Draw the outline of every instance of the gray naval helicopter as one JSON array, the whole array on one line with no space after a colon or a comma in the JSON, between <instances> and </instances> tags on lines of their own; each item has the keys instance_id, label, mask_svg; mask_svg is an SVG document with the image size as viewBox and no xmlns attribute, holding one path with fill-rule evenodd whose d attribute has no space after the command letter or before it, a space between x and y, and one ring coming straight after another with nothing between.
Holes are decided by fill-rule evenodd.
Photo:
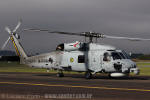
<instances>
[{"instance_id":1,"label":"gray naval helicopter","mask_svg":"<svg viewBox=\"0 0 150 100\"><path fill-rule=\"evenodd\" d=\"M19 22L15 29L12 31L7 27L5 28L8 33L9 33L9 37L7 41L3 45L2 49L6 46L9 40L11 40L16 50L17 55L20 57L20 62L27 65L32 67L39 68L53 69L58 71L57 75L58 77L62 77L64 76L63 71L85 72L85 78L88 79L92 78L92 74L93 75L97 73L105 73L112 77L122 77L127 76L131 73L138 75L140 71L137 67L135 62L132 61L126 52L122 50L118 50L118 49L112 46L99 44L100 43L94 43L93 40L94 38L98 39L99 38L120 39L124 39L134 41L141 41L141 40L145 41L149 41L150 39L134 38L124 37L120 37L105 35L100 33L92 32L87 32L75 33L56 31L51 31L43 29L24 29L24 31L31 31L38 32L42 31L50 33L54 33L68 35L74 35L81 36L86 38L90 38L88 42L81 42L77 41L72 43L63 43L58 45L55 51L48 53L38 55L29 57L25 52L22 46L18 40L20 37L16 32L19 27L20 27L21 23L22 22Z\"/></svg>"}]
</instances>

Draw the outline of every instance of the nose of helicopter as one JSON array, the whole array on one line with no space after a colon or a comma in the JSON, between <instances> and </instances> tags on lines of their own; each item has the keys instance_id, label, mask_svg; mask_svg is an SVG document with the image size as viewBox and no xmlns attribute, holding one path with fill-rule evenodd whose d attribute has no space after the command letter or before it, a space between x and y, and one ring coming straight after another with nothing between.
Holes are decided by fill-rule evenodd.
<instances>
[{"instance_id":1,"label":"nose of helicopter","mask_svg":"<svg viewBox=\"0 0 150 100\"><path fill-rule=\"evenodd\" d=\"M124 61L126 64L125 63L126 67L127 68L128 68L130 73L134 73L135 75L139 75L140 71L135 62L129 59L128 59Z\"/></svg>"}]
</instances>

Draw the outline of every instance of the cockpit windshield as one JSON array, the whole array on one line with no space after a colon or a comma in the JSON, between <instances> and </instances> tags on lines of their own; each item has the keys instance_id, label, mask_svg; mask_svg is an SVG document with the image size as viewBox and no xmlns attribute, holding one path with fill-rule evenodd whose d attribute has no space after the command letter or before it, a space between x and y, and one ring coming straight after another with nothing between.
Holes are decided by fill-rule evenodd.
<instances>
[{"instance_id":1,"label":"cockpit windshield","mask_svg":"<svg viewBox=\"0 0 150 100\"><path fill-rule=\"evenodd\" d=\"M111 55L113 59L113 60L120 59L130 59L128 55L127 56L126 52L118 51L114 51L116 52L112 52Z\"/></svg>"},{"instance_id":2,"label":"cockpit windshield","mask_svg":"<svg viewBox=\"0 0 150 100\"><path fill-rule=\"evenodd\" d=\"M111 55L113 58L113 60L122 59L121 54L120 56L118 52L112 52Z\"/></svg>"},{"instance_id":3,"label":"cockpit windshield","mask_svg":"<svg viewBox=\"0 0 150 100\"><path fill-rule=\"evenodd\" d=\"M121 59L127 59L123 53L119 52L118 51L119 55L123 58Z\"/></svg>"},{"instance_id":4,"label":"cockpit windshield","mask_svg":"<svg viewBox=\"0 0 150 100\"><path fill-rule=\"evenodd\" d=\"M129 55L123 50L122 52L126 57L127 59L131 59Z\"/></svg>"}]
</instances>

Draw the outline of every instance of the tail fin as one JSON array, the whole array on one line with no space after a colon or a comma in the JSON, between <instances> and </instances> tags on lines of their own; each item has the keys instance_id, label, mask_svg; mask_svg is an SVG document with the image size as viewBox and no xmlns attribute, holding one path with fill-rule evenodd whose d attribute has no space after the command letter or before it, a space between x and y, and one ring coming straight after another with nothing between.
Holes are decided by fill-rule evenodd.
<instances>
[{"instance_id":1,"label":"tail fin","mask_svg":"<svg viewBox=\"0 0 150 100\"><path fill-rule=\"evenodd\" d=\"M18 40L13 34L11 37L10 35L10 38L16 50L17 55L22 58L26 59L27 57L27 56L22 46Z\"/></svg>"}]
</instances>

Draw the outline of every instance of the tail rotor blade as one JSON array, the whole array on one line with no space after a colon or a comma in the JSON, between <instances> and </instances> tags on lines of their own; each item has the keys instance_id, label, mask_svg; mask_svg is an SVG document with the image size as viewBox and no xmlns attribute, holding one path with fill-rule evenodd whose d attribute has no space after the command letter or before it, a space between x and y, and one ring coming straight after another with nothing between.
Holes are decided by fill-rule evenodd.
<instances>
[{"instance_id":1,"label":"tail rotor blade","mask_svg":"<svg viewBox=\"0 0 150 100\"><path fill-rule=\"evenodd\" d=\"M12 32L15 33L20 26L22 21L20 20L15 28Z\"/></svg>"},{"instance_id":2,"label":"tail rotor blade","mask_svg":"<svg viewBox=\"0 0 150 100\"><path fill-rule=\"evenodd\" d=\"M5 42L2 47L1 50L3 50L6 46L8 43L10 39L10 36Z\"/></svg>"},{"instance_id":3,"label":"tail rotor blade","mask_svg":"<svg viewBox=\"0 0 150 100\"><path fill-rule=\"evenodd\" d=\"M5 29L10 35L11 33L11 31L9 27L5 27Z\"/></svg>"}]
</instances>

